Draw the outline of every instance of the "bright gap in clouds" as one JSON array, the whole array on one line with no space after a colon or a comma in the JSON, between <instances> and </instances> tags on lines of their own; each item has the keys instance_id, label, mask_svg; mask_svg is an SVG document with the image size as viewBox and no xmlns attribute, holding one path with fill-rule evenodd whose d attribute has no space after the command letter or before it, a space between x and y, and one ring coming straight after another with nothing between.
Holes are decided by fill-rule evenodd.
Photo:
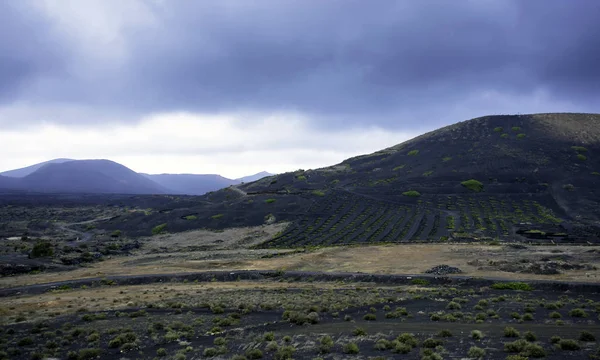
<instances>
[{"instance_id":1,"label":"bright gap in clouds","mask_svg":"<svg viewBox=\"0 0 600 360\"><path fill-rule=\"evenodd\" d=\"M114 125L104 127L86 128L43 124L31 130L17 128L0 134L0 143L9 155L0 159L0 169L9 170L56 158L95 159L109 159L120 163L138 172L153 173L176 173L219 174L231 178L235 178L263 171L276 173L334 165L349 157L372 152L400 143L418 134L408 132L388 131L375 127L357 127L339 131L319 130L309 126L307 119L295 114L276 114L265 116L244 114L222 115L203 115L187 113L171 113L147 116L135 125Z\"/></svg>"}]
</instances>

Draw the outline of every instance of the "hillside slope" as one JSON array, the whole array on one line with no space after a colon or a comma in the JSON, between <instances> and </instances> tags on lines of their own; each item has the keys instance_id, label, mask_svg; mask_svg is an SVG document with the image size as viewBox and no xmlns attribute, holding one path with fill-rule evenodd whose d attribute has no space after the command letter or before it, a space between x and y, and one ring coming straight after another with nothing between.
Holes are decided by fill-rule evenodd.
<instances>
[{"instance_id":1,"label":"hillside slope","mask_svg":"<svg viewBox=\"0 0 600 360\"><path fill-rule=\"evenodd\" d=\"M288 229L264 246L294 246L411 241L436 241L452 239L523 239L520 235L550 241L596 241L600 233L600 114L536 114L512 116L487 116L451 125L375 153L352 158L327 168L281 174L202 196L203 204L192 206L174 203L169 212L161 212L139 219L128 219L131 234L149 234L148 223L156 225L166 223L168 231L179 231L200 227L217 228L259 224L266 221L283 220L292 222ZM189 213L198 218L194 221L185 221L183 216Z\"/></svg>"},{"instance_id":2,"label":"hillside slope","mask_svg":"<svg viewBox=\"0 0 600 360\"><path fill-rule=\"evenodd\" d=\"M201 195L211 191L218 190L239 183L238 181L226 178L219 175L207 174L140 174L147 178L168 189L170 193L175 194Z\"/></svg>"},{"instance_id":3,"label":"hillside slope","mask_svg":"<svg viewBox=\"0 0 600 360\"><path fill-rule=\"evenodd\" d=\"M29 166L17 169L1 172L0 176L12 177L17 178L21 178L26 176L34 172L40 168L48 164L61 163L69 161L74 161L71 159L59 158L39 163Z\"/></svg>"}]
</instances>

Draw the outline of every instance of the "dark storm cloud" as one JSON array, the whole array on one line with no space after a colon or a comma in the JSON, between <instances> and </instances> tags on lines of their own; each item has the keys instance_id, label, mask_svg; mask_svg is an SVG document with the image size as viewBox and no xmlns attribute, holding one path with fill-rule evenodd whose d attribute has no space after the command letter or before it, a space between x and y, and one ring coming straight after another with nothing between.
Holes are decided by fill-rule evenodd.
<instances>
[{"instance_id":1,"label":"dark storm cloud","mask_svg":"<svg viewBox=\"0 0 600 360\"><path fill-rule=\"evenodd\" d=\"M28 8L24 2L12 1L1 1L0 6L0 105L27 95L33 82L40 78L61 76L65 66L64 59L65 53L61 46L58 38L52 35L51 26L48 20L37 13Z\"/></svg>"},{"instance_id":2,"label":"dark storm cloud","mask_svg":"<svg viewBox=\"0 0 600 360\"><path fill-rule=\"evenodd\" d=\"M55 87L33 89L29 84L38 77L50 76L64 64L77 63L79 55L65 49L62 58L56 56L56 48L47 46L57 40L48 38L48 24L23 10L0 3L0 53L10 55L1 59L0 95L5 102L29 97L137 112L184 110L207 112L241 110L271 111L276 110L295 110L315 116L344 119L367 119L385 126L395 125L388 114L399 112L442 113L452 104L483 91L493 91L511 96L527 96L540 89L548 91L551 98L576 104L585 109L593 108L600 97L600 4L597 0L400 1L316 0L294 1L166 1L157 3L146 1L156 18L156 26L135 30L123 30L129 52L129 59L117 68L93 77L93 81L71 75Z\"/></svg>"}]
</instances>

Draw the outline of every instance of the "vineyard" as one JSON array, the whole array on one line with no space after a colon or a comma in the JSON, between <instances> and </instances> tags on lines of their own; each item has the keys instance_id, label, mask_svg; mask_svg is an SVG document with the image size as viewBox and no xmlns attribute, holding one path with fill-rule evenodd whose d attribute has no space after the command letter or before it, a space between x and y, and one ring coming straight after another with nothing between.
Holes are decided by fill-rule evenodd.
<instances>
[{"instance_id":1,"label":"vineyard","mask_svg":"<svg viewBox=\"0 0 600 360\"><path fill-rule=\"evenodd\" d=\"M367 244L436 241L465 238L505 238L514 235L516 226L520 224L543 226L556 226L561 220L554 216L552 212L535 200L492 196L424 196L410 203L404 203L375 198L347 191L340 190L331 192L327 197L317 200L305 215L293 223L284 231L260 247L284 247L329 246L348 244Z\"/></svg>"}]
</instances>

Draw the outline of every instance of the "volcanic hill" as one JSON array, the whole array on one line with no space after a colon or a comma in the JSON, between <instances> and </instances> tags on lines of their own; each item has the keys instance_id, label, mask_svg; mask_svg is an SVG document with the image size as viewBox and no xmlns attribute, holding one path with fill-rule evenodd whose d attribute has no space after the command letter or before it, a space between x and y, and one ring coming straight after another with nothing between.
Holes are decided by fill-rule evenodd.
<instances>
[{"instance_id":1,"label":"volcanic hill","mask_svg":"<svg viewBox=\"0 0 600 360\"><path fill-rule=\"evenodd\" d=\"M369 154L348 159L337 165L313 170L303 170L267 177L257 181L216 191L197 198L179 198L150 214L133 213L104 224L107 229L120 229L132 236L150 235L156 225L160 231L178 232L198 228L222 229L227 227L255 225L277 221L290 221L288 228L261 246L268 247L291 247L370 243L495 239L558 242L600 242L600 114L551 113L547 114L485 116L441 128L395 146Z\"/></svg>"}]
</instances>

